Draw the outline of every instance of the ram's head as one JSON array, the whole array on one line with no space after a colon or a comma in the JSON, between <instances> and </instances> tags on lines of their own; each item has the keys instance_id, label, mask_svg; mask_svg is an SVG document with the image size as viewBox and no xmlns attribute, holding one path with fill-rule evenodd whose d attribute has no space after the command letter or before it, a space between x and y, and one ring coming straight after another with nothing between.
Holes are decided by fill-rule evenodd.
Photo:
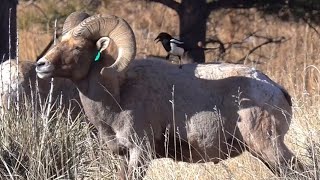
<instances>
[{"instance_id":1,"label":"ram's head","mask_svg":"<svg viewBox=\"0 0 320 180\"><path fill-rule=\"evenodd\" d=\"M134 58L136 50L135 37L129 25L122 19L118 17L110 15L95 15L84 19L78 26L72 27L64 26L63 35L60 43L58 44L37 62L37 66L36 70L38 75L40 78L61 77L68 78L75 81L83 79L88 73L92 63L102 63L105 67L101 69L100 73L104 76L108 76L112 73L119 72L124 72L130 61ZM103 60L99 60L100 53L106 49L112 40L118 49L118 55L115 61L111 63L112 59L103 58Z\"/></svg>"}]
</instances>

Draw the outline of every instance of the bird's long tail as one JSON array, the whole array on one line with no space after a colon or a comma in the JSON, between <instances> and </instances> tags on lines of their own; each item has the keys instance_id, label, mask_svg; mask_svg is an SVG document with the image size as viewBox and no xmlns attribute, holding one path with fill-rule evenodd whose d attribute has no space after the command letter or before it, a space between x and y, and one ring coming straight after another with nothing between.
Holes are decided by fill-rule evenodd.
<instances>
[{"instance_id":1,"label":"bird's long tail","mask_svg":"<svg viewBox=\"0 0 320 180\"><path fill-rule=\"evenodd\" d=\"M200 50L215 50L220 48L218 47L212 48L198 47L192 47L194 48L189 48L185 50L187 51Z\"/></svg>"}]
</instances>

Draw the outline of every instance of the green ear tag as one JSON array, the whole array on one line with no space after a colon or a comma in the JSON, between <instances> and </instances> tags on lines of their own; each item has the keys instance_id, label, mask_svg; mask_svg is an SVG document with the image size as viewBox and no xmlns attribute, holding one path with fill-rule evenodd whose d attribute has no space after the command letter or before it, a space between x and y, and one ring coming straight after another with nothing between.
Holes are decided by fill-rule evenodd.
<instances>
[{"instance_id":1,"label":"green ear tag","mask_svg":"<svg viewBox=\"0 0 320 180\"><path fill-rule=\"evenodd\" d=\"M99 51L96 56L94 61L96 62L100 60L101 52Z\"/></svg>"}]
</instances>

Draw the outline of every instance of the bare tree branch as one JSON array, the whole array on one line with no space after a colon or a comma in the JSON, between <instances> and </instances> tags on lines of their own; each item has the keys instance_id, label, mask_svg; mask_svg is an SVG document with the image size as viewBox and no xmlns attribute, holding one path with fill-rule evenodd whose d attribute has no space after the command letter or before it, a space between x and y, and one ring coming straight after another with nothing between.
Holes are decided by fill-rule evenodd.
<instances>
[{"instance_id":1,"label":"bare tree branch","mask_svg":"<svg viewBox=\"0 0 320 180\"><path fill-rule=\"evenodd\" d=\"M248 56L258 49L265 45L272 43L279 44L277 43L281 43L287 40L283 37L281 37L277 39L275 39L267 37L260 36L254 35L255 37L262 38L266 39L266 41L256 46L250 50L249 51L245 56L235 62L239 63L243 63L246 60Z\"/></svg>"},{"instance_id":2,"label":"bare tree branch","mask_svg":"<svg viewBox=\"0 0 320 180\"><path fill-rule=\"evenodd\" d=\"M240 41L236 41L224 43L225 50L229 49L234 45L242 45L248 38L253 37L263 38L263 36L261 36L255 35L260 31L262 30L260 29L257 30L246 35L247 36Z\"/></svg>"},{"instance_id":3,"label":"bare tree branch","mask_svg":"<svg viewBox=\"0 0 320 180\"><path fill-rule=\"evenodd\" d=\"M218 50L219 48L219 56L218 54L219 59L225 54L226 50L226 49L223 42L219 39L219 38L216 37L206 40L205 45L212 43L213 44L217 43L219 45Z\"/></svg>"},{"instance_id":4,"label":"bare tree branch","mask_svg":"<svg viewBox=\"0 0 320 180\"><path fill-rule=\"evenodd\" d=\"M48 16L46 14L42 8L35 3L35 0L31 0L27 2L23 5L24 7L31 6L35 7L38 11L39 9L39 12L47 19L45 20L49 20Z\"/></svg>"},{"instance_id":5,"label":"bare tree branch","mask_svg":"<svg viewBox=\"0 0 320 180\"><path fill-rule=\"evenodd\" d=\"M304 17L302 18L304 22L308 24L316 33L319 37L320 35L320 34L318 30L308 21L309 20Z\"/></svg>"}]
</instances>

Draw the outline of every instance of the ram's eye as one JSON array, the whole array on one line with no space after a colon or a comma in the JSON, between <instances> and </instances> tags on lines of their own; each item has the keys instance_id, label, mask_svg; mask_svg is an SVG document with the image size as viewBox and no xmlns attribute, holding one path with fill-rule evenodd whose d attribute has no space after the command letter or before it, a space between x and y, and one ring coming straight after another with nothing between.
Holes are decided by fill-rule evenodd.
<instances>
[{"instance_id":1,"label":"ram's eye","mask_svg":"<svg viewBox=\"0 0 320 180\"><path fill-rule=\"evenodd\" d=\"M80 49L81 51L81 47L79 46L75 46L75 48L74 49L79 51Z\"/></svg>"},{"instance_id":2,"label":"ram's eye","mask_svg":"<svg viewBox=\"0 0 320 180\"><path fill-rule=\"evenodd\" d=\"M73 50L73 53L76 54L80 52L81 51L81 47L79 46L75 46Z\"/></svg>"}]
</instances>

